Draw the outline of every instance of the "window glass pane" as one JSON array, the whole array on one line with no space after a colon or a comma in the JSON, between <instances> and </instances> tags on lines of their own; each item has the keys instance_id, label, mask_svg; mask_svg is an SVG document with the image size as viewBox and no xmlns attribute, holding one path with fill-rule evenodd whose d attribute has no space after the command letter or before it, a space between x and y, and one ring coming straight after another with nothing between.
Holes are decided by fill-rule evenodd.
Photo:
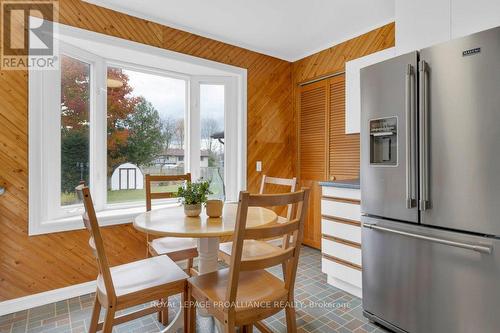
<instances>
[{"instance_id":1,"label":"window glass pane","mask_svg":"<svg viewBox=\"0 0 500 333\"><path fill-rule=\"evenodd\" d=\"M144 181L144 174L184 174L184 129L186 97L186 81L117 67L108 67L107 110L107 203L115 203L145 200ZM156 184L152 191L176 191L178 185L170 184Z\"/></svg>"},{"instance_id":2,"label":"window glass pane","mask_svg":"<svg viewBox=\"0 0 500 333\"><path fill-rule=\"evenodd\" d=\"M75 193L75 187L81 182L89 183L89 127L90 95L90 65L86 63L62 54L61 59L61 205L65 206L78 203Z\"/></svg>"},{"instance_id":3,"label":"window glass pane","mask_svg":"<svg viewBox=\"0 0 500 333\"><path fill-rule=\"evenodd\" d=\"M224 199L225 195L224 182L224 124L225 94L224 85L216 84L200 84L200 97L201 145L200 160L201 176L211 182L210 189L213 192L211 196L213 198Z\"/></svg>"}]
</instances>

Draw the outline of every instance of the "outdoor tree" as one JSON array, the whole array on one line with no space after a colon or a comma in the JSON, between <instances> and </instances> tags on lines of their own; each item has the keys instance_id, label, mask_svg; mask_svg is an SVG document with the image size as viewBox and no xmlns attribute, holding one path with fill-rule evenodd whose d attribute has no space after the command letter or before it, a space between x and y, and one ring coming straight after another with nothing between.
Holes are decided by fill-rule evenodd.
<instances>
[{"instance_id":1,"label":"outdoor tree","mask_svg":"<svg viewBox=\"0 0 500 333\"><path fill-rule=\"evenodd\" d=\"M166 115L161 121L164 144L164 148L163 148L166 152L170 147L171 149L172 144L175 139L177 127L177 121L172 116Z\"/></svg>"},{"instance_id":2,"label":"outdoor tree","mask_svg":"<svg viewBox=\"0 0 500 333\"><path fill-rule=\"evenodd\" d=\"M214 140L210 137L214 134L221 131L220 127L216 119L212 118L203 118L201 122L201 138L204 143L204 147L203 148L207 150L211 155L215 153L214 150L215 149Z\"/></svg>"},{"instance_id":3,"label":"outdoor tree","mask_svg":"<svg viewBox=\"0 0 500 333\"><path fill-rule=\"evenodd\" d=\"M90 84L90 68L88 64L67 56L61 56L61 167L62 171L61 184L62 192L72 192L81 179L88 183L89 140ZM107 125L108 135L107 139L108 157L108 174L118 165L126 160L122 146L127 143L128 133L125 122L129 115L134 112L138 99L131 94L133 89L129 84L129 78L123 71L117 68L108 68L108 77L121 82L121 86L116 88L108 88L107 105Z\"/></svg>"},{"instance_id":4,"label":"outdoor tree","mask_svg":"<svg viewBox=\"0 0 500 333\"><path fill-rule=\"evenodd\" d=\"M139 103L135 106L135 111L128 116L125 122L128 133L127 143L123 148L129 162L133 163L140 167L149 165L163 150L165 141L165 133L162 127L162 123L158 112L151 103L142 97L139 97Z\"/></svg>"},{"instance_id":5,"label":"outdoor tree","mask_svg":"<svg viewBox=\"0 0 500 333\"><path fill-rule=\"evenodd\" d=\"M108 78L122 82L119 88L107 88L107 151L108 149L107 159L108 175L110 175L117 166L123 163L127 162L127 155L123 147L127 145L129 133L127 126L127 120L130 115L133 114L139 102L139 97L133 97L133 87L130 86L128 75L118 68L109 67L107 73Z\"/></svg>"},{"instance_id":6,"label":"outdoor tree","mask_svg":"<svg viewBox=\"0 0 500 333\"><path fill-rule=\"evenodd\" d=\"M90 91L89 87L90 69L89 65L67 56L62 56L61 59L61 131L61 192L72 192L81 180L88 183L89 177L88 165L89 157L89 102Z\"/></svg>"},{"instance_id":7,"label":"outdoor tree","mask_svg":"<svg viewBox=\"0 0 500 333\"><path fill-rule=\"evenodd\" d=\"M90 93L89 84L90 68L88 64L64 55L61 58L61 119L61 128L65 130L87 130L89 119L89 107Z\"/></svg>"},{"instance_id":8,"label":"outdoor tree","mask_svg":"<svg viewBox=\"0 0 500 333\"><path fill-rule=\"evenodd\" d=\"M78 185L80 181L84 181L88 184L89 167L88 163L89 157L89 141L87 132L81 131L71 131L62 136L61 155L61 191L69 193L74 192L75 187Z\"/></svg>"},{"instance_id":9,"label":"outdoor tree","mask_svg":"<svg viewBox=\"0 0 500 333\"><path fill-rule=\"evenodd\" d=\"M183 119L177 119L176 122L175 127L175 131L174 140L177 145L179 148L183 148L184 146L184 123Z\"/></svg>"}]
</instances>

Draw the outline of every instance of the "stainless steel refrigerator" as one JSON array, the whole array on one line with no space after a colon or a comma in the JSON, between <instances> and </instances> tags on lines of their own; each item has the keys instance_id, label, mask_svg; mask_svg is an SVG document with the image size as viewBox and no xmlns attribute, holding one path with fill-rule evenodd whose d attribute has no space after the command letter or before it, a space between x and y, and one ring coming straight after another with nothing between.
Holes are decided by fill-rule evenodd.
<instances>
[{"instance_id":1,"label":"stainless steel refrigerator","mask_svg":"<svg viewBox=\"0 0 500 333\"><path fill-rule=\"evenodd\" d=\"M363 309L367 317L398 332L427 333L500 332L500 27L400 56L362 69L361 74L361 180L363 295Z\"/></svg>"}]
</instances>

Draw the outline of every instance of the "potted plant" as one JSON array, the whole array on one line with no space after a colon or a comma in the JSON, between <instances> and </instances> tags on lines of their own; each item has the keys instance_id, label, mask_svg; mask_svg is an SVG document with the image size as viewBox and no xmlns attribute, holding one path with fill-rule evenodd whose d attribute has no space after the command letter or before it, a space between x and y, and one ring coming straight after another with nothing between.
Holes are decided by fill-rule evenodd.
<instances>
[{"instance_id":1,"label":"potted plant","mask_svg":"<svg viewBox=\"0 0 500 333\"><path fill-rule=\"evenodd\" d=\"M209 189L210 182L201 180L196 182L187 182L184 186L180 186L178 189L177 195L184 206L184 211L186 216L193 217L199 216L201 212L203 202L204 204L207 200L207 196L211 193Z\"/></svg>"}]
</instances>

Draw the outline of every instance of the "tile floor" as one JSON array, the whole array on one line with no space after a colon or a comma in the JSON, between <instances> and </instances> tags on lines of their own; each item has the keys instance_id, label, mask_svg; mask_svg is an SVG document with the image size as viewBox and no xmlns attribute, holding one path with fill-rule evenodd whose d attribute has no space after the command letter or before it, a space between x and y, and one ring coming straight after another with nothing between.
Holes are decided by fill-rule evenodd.
<instances>
[{"instance_id":1,"label":"tile floor","mask_svg":"<svg viewBox=\"0 0 500 333\"><path fill-rule=\"evenodd\" d=\"M388 331L368 322L362 315L361 300L331 286L326 283L326 277L321 271L321 255L319 251L304 246L301 256L297 275L295 299L299 302L297 309L297 316L298 332L311 332L326 333L330 332L347 333L380 333ZM0 317L0 333L80 333L87 332L93 300L93 294L78 297ZM119 333L136 333L159 332L162 327L156 320L156 315L152 315L115 327L114 332ZM265 321L274 332L286 332L284 313L281 312ZM199 317L197 321L198 332L215 332L212 319ZM270 270L279 276L282 270L279 266ZM170 311L170 316L175 316L174 311Z\"/></svg>"}]
</instances>

